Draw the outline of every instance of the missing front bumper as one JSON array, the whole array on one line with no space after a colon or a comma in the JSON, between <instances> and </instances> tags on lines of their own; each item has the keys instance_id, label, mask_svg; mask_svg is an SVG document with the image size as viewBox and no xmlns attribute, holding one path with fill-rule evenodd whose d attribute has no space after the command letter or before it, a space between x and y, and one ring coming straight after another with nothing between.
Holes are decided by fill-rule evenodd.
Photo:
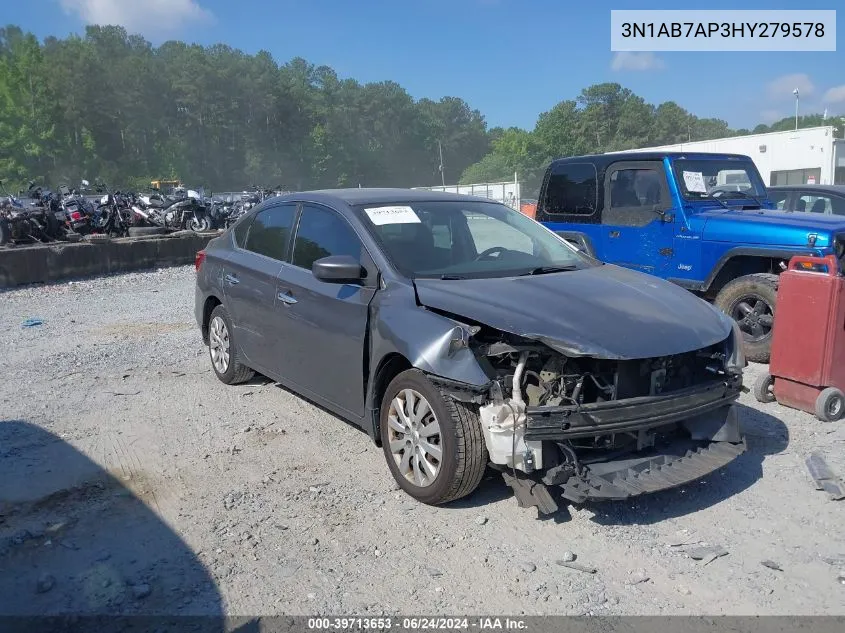
<instances>
[{"instance_id":1,"label":"missing front bumper","mask_svg":"<svg viewBox=\"0 0 845 633\"><path fill-rule=\"evenodd\" d=\"M563 497L578 504L590 500L619 500L676 487L689 483L707 475L727 465L747 449L744 437L739 443L713 442L706 443L687 441L675 443L662 450L655 451L648 455L584 466L580 474L570 476L561 486L561 493Z\"/></svg>"},{"instance_id":2,"label":"missing front bumper","mask_svg":"<svg viewBox=\"0 0 845 633\"><path fill-rule=\"evenodd\" d=\"M728 405L738 398L741 388L741 381L727 382L714 382L665 395L634 398L576 406L538 407L528 407L526 411L527 416L525 441L562 440L612 433L630 432L659 426L707 414Z\"/></svg>"}]
</instances>

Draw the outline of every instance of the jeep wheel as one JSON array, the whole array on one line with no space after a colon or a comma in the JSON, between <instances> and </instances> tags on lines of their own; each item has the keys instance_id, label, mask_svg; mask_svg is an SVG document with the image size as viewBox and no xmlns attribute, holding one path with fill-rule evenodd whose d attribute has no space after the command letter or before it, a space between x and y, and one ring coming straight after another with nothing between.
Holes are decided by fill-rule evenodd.
<instances>
[{"instance_id":1,"label":"jeep wheel","mask_svg":"<svg viewBox=\"0 0 845 633\"><path fill-rule=\"evenodd\" d=\"M400 487L411 496L426 504L442 504L468 495L476 489L482 478L488 462L488 455L476 406L460 402L446 396L419 370L408 370L395 377L385 391L380 412L380 432L384 453L390 470Z\"/></svg>"},{"instance_id":2,"label":"jeep wheel","mask_svg":"<svg viewBox=\"0 0 845 633\"><path fill-rule=\"evenodd\" d=\"M729 282L716 296L715 303L720 309L735 320L739 325L744 337L744 347L747 358L754 362L765 363L769 362L777 289L777 276L773 274L758 273L744 276Z\"/></svg>"}]
</instances>

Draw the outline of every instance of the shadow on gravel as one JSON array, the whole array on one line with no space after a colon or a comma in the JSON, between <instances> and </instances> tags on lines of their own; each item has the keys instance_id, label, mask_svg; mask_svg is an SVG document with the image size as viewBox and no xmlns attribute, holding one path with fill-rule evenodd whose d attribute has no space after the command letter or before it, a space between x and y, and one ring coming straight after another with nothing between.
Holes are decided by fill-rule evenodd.
<instances>
[{"instance_id":1,"label":"shadow on gravel","mask_svg":"<svg viewBox=\"0 0 845 633\"><path fill-rule=\"evenodd\" d=\"M789 444L789 431L785 424L776 417L741 404L736 404L748 447L745 453L723 468L688 485L658 493L636 497L628 501L598 503L585 506L596 513L592 520L603 525L629 525L657 523L665 519L687 515L717 504L747 489L762 477L762 464L766 456L782 452Z\"/></svg>"},{"instance_id":2,"label":"shadow on gravel","mask_svg":"<svg viewBox=\"0 0 845 633\"><path fill-rule=\"evenodd\" d=\"M140 481L120 481L62 439L33 424L16 420L0 422L0 570L0 616L62 615L205 616L194 621L204 631L223 631L223 605L214 580L188 545L149 507L156 507L155 496ZM118 618L103 618L105 624L120 622ZM10 622L0 618L0 630ZM159 628L158 616L149 622Z\"/></svg>"},{"instance_id":3,"label":"shadow on gravel","mask_svg":"<svg viewBox=\"0 0 845 633\"><path fill-rule=\"evenodd\" d=\"M446 510L453 509L480 508L513 496L512 490L506 485L502 477L501 473L489 467L482 481L478 488L470 495L451 502L441 507Z\"/></svg>"}]
</instances>

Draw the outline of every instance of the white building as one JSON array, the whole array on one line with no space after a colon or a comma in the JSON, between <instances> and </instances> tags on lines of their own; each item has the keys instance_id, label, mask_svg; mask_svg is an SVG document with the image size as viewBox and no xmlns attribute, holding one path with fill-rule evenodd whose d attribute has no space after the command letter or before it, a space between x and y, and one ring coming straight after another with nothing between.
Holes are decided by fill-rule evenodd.
<instances>
[{"instance_id":1,"label":"white building","mask_svg":"<svg viewBox=\"0 0 845 633\"><path fill-rule=\"evenodd\" d=\"M726 138L631 150L636 152L655 151L703 152L714 153L731 153L751 156L767 186L791 184L845 184L845 140L834 138L835 127L825 126L797 130Z\"/></svg>"}]
</instances>

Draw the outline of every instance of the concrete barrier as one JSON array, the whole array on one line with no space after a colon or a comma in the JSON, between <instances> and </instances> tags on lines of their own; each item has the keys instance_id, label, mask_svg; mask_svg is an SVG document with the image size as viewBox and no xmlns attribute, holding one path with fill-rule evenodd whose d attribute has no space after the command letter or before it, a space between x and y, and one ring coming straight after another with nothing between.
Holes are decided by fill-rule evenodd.
<instances>
[{"instance_id":1,"label":"concrete barrier","mask_svg":"<svg viewBox=\"0 0 845 633\"><path fill-rule=\"evenodd\" d=\"M167 235L132 238L118 238L103 242L91 242L44 244L0 248L0 288L9 288L25 284L53 282L70 278L101 275L150 268L175 266L193 263L196 252L220 233L197 234L190 231Z\"/></svg>"}]
</instances>

